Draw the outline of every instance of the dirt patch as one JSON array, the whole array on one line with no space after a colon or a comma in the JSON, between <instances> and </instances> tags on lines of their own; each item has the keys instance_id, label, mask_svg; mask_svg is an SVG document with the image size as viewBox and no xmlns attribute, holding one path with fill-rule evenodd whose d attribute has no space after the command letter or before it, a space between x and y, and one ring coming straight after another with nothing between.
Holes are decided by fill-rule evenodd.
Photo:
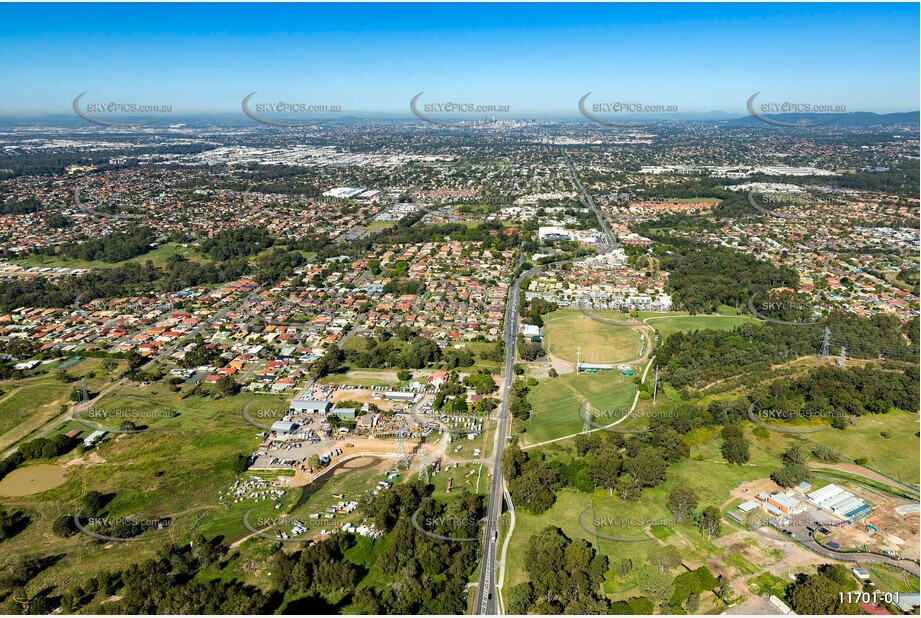
<instances>
[{"instance_id":1,"label":"dirt patch","mask_svg":"<svg viewBox=\"0 0 921 618\"><path fill-rule=\"evenodd\" d=\"M555 369L559 375L574 373L576 369L575 367L575 363L563 360L552 354L548 354L547 357L551 367Z\"/></svg>"},{"instance_id":2,"label":"dirt patch","mask_svg":"<svg viewBox=\"0 0 921 618\"><path fill-rule=\"evenodd\" d=\"M729 499L721 505L721 509L726 509L731 504L740 499L746 500L753 499L757 494L762 493L772 494L782 490L778 485L768 478L764 478L740 484L731 490Z\"/></svg>"},{"instance_id":3,"label":"dirt patch","mask_svg":"<svg viewBox=\"0 0 921 618\"><path fill-rule=\"evenodd\" d=\"M101 465L108 462L96 452L92 452L83 457L74 459L61 465L64 467L68 467L78 465Z\"/></svg>"},{"instance_id":4,"label":"dirt patch","mask_svg":"<svg viewBox=\"0 0 921 618\"><path fill-rule=\"evenodd\" d=\"M386 381L395 383L399 382L396 371L379 370L373 371L353 370L348 373L348 377L358 379L366 379Z\"/></svg>"},{"instance_id":5,"label":"dirt patch","mask_svg":"<svg viewBox=\"0 0 921 618\"><path fill-rule=\"evenodd\" d=\"M338 389L329 396L329 400L335 405L343 401L353 401L361 404L368 403L372 403L382 410L387 411L397 410L403 407L405 403L394 401L388 401L383 398L379 392L373 391L366 389ZM381 398L374 398L375 395Z\"/></svg>"}]
</instances>

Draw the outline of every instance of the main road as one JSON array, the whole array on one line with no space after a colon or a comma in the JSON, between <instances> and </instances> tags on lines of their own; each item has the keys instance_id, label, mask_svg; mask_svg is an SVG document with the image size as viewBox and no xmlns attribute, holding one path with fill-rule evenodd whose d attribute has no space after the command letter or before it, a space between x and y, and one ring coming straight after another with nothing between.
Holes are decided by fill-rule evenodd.
<instances>
[{"instance_id":1,"label":"main road","mask_svg":"<svg viewBox=\"0 0 921 618\"><path fill-rule=\"evenodd\" d=\"M521 280L538 269L532 269L518 277L510 288L503 334L506 355L502 391L502 398L497 419L496 445L494 450L493 475L489 491L486 524L484 534L478 592L477 613L487 615L496 615L495 582L498 520L502 513L504 482L501 469L502 456L507 439L509 422L509 397L514 376L513 366L515 362L516 344L518 329L518 306Z\"/></svg>"},{"instance_id":2,"label":"main road","mask_svg":"<svg viewBox=\"0 0 921 618\"><path fill-rule=\"evenodd\" d=\"M496 592L496 554L498 550L498 521L502 513L503 498L507 495L501 467L502 457L508 436L509 424L509 405L511 388L514 378L514 366L516 355L516 344L519 326L518 322L520 286L524 279L533 276L550 264L536 266L521 274L510 287L503 333L506 354L502 390L502 398L497 419L496 445L494 450L493 475L489 491L486 521L481 555L480 574L475 612L482 615L497 615ZM582 183L568 154L564 149L563 154L580 194L580 201L593 211L608 241L600 249L600 253L606 253L618 246L609 227ZM552 264L557 265L573 260L563 260Z\"/></svg>"}]
</instances>

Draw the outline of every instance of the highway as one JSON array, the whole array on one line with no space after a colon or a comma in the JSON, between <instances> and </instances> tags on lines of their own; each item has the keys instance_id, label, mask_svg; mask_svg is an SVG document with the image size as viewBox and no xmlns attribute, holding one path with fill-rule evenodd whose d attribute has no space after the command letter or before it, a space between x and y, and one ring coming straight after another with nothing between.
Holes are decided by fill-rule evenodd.
<instances>
[{"instance_id":1,"label":"highway","mask_svg":"<svg viewBox=\"0 0 921 618\"><path fill-rule=\"evenodd\" d=\"M479 584L477 590L476 613L482 615L498 615L496 600L496 567L498 544L493 539L498 537L498 521L502 513L503 498L508 495L502 473L501 462L509 431L509 396L514 378L513 366L516 358L516 343L519 326L518 322L520 286L523 279L534 276L549 264L534 267L520 275L510 287L503 333L506 349L502 398L497 420L496 445L493 464L493 475L489 491L487 513L481 556ZM607 239L607 244L599 248L601 253L606 253L618 246L612 232L580 180L568 153L563 149L563 155L566 160L579 191L582 203L593 211ZM563 260L552 264L557 265L573 260ZM512 507L509 495L509 506Z\"/></svg>"},{"instance_id":2,"label":"highway","mask_svg":"<svg viewBox=\"0 0 921 618\"><path fill-rule=\"evenodd\" d=\"M602 230L607 238L607 246L601 250L602 254L618 246L608 224L595 204L591 196L587 191L579 178L573 162L567 152L563 148L563 154L574 180L580 192L580 200L584 205L592 210L596 217Z\"/></svg>"},{"instance_id":3,"label":"highway","mask_svg":"<svg viewBox=\"0 0 921 618\"><path fill-rule=\"evenodd\" d=\"M519 276L510 288L503 335L506 346L506 353L501 403L497 420L496 446L494 450L493 475L489 491L486 523L482 549L477 605L477 613L485 615L497 615L495 592L496 554L499 544L493 541L498 529L497 522L502 513L504 485L501 469L502 456L507 439L509 424L509 395L514 377L513 367L515 360L518 329L518 308L520 284L523 278L534 273L538 269L532 269Z\"/></svg>"}]
</instances>

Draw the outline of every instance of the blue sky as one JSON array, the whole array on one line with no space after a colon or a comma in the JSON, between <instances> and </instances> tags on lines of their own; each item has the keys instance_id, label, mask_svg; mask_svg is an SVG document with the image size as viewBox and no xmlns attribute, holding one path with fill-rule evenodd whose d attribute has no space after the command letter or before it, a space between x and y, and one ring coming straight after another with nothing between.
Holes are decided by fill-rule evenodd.
<instances>
[{"instance_id":1,"label":"blue sky","mask_svg":"<svg viewBox=\"0 0 921 618\"><path fill-rule=\"evenodd\" d=\"M172 105L175 113L239 112L242 97L256 90L255 100L341 105L344 112L407 112L410 97L425 90L425 100L509 105L513 115L575 113L578 98L593 90L592 101L626 101L677 106L680 112L724 111L744 113L747 97L760 90L765 101L800 101L847 106L848 111L906 111L919 109L919 4L807 4L169 4L165 5L113 4L0 4L0 115L68 113L74 96L88 90L86 99Z\"/></svg>"}]
</instances>

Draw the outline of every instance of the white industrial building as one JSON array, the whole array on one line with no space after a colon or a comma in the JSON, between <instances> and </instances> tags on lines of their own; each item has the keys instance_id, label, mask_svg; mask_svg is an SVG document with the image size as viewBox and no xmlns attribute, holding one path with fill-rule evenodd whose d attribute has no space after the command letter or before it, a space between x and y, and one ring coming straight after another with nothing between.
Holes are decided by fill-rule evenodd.
<instances>
[{"instance_id":1,"label":"white industrial building","mask_svg":"<svg viewBox=\"0 0 921 618\"><path fill-rule=\"evenodd\" d=\"M856 521L870 514L873 508L862 499L845 490L836 484L830 484L806 495L808 499L822 509L850 521Z\"/></svg>"},{"instance_id":2,"label":"white industrial building","mask_svg":"<svg viewBox=\"0 0 921 618\"><path fill-rule=\"evenodd\" d=\"M289 412L293 414L301 413L322 414L326 414L331 409L332 405L331 401L310 399L295 399L290 403Z\"/></svg>"},{"instance_id":3,"label":"white industrial building","mask_svg":"<svg viewBox=\"0 0 921 618\"><path fill-rule=\"evenodd\" d=\"M829 484L822 488L807 494L807 498L812 502L819 505L845 492L845 490L835 484Z\"/></svg>"},{"instance_id":4,"label":"white industrial building","mask_svg":"<svg viewBox=\"0 0 921 618\"><path fill-rule=\"evenodd\" d=\"M563 228L548 226L540 226L538 232L538 237L540 241L547 241L570 240L572 239L572 232Z\"/></svg>"}]
</instances>

